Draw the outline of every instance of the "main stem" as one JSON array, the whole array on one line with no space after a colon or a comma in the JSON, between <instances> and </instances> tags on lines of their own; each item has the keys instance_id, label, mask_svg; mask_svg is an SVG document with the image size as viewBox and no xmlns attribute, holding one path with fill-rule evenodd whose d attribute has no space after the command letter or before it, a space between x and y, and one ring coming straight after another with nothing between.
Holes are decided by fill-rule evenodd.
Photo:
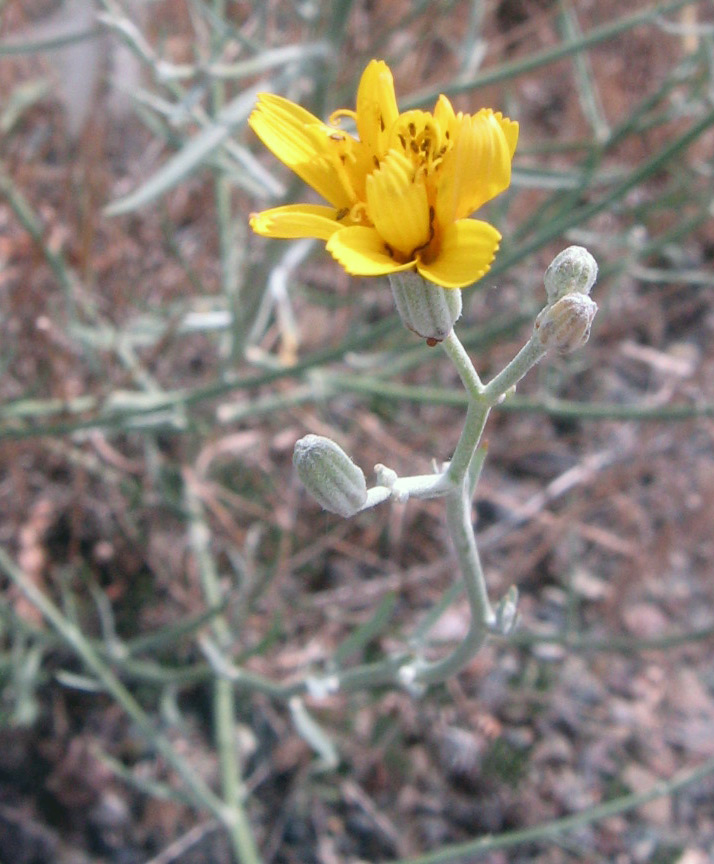
<instances>
[{"instance_id":1,"label":"main stem","mask_svg":"<svg viewBox=\"0 0 714 864\"><path fill-rule=\"evenodd\" d=\"M471 518L471 501L478 472L472 470L490 410L503 396L546 353L534 335L510 363L488 385L484 386L467 353L453 330L441 345L454 365L468 393L469 405L463 429L445 476L452 488L446 497L447 528L453 543L470 605L471 621L467 635L454 651L441 661L421 665L415 670L417 682L427 684L439 682L456 673L471 660L482 646L496 618L489 601L486 582L478 551Z\"/></svg>"},{"instance_id":2,"label":"main stem","mask_svg":"<svg viewBox=\"0 0 714 864\"><path fill-rule=\"evenodd\" d=\"M467 635L454 651L442 660L421 667L417 672L417 681L426 684L437 683L457 673L471 660L484 644L490 625L496 620L488 598L486 583L476 543L471 520L471 502L467 490L467 482L465 478L459 489L448 496L446 504L448 530L455 548L471 611L471 619Z\"/></svg>"}]
</instances>

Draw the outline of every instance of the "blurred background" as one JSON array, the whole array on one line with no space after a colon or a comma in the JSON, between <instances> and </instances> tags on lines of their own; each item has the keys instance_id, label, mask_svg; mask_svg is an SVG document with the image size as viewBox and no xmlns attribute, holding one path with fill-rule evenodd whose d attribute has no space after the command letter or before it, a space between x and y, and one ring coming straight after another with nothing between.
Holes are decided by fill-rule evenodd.
<instances>
[{"instance_id":1,"label":"blurred background","mask_svg":"<svg viewBox=\"0 0 714 864\"><path fill-rule=\"evenodd\" d=\"M249 825L265 864L352 864L358 862L641 862L701 864L714 860L714 602L712 513L714 504L714 218L714 10L710 3L595 0L267 0L66 0L0 0L0 860L9 864L229 863L241 857L203 788L217 789ZM387 688L289 698L297 680L401 652L417 631L431 657L445 652L467 632L469 605L452 587L455 568L439 500L385 505L346 522L319 509L294 478L293 443L309 431L334 437L368 473L380 461L402 473L426 473L455 448L466 404L451 364L400 325L386 280L353 280L314 242L263 241L246 227L249 212L313 197L259 143L245 123L260 89L282 94L322 117L354 103L359 74L373 56L391 64L401 109L432 106L441 91L466 113L490 106L521 123L511 188L480 211L505 237L493 268L465 297L458 332L484 379L499 371L524 342L545 299L541 273L567 244L586 245L599 261L598 314L588 346L571 357L547 357L492 415L486 433L490 449L474 507L475 525L492 599L519 587L521 624L513 638L493 640L458 677L421 695ZM631 799L679 776L682 787L633 809ZM605 819L592 808L610 799L623 802ZM581 816L567 833L550 823L576 813ZM238 669L246 676L235 690L225 677ZM493 834L480 849L455 846Z\"/></svg>"}]
</instances>

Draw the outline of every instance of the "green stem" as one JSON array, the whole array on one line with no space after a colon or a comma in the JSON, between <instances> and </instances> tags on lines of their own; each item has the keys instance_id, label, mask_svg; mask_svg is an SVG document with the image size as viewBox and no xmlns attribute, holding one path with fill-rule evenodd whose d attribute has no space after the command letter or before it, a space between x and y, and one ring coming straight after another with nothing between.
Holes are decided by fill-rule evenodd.
<instances>
[{"instance_id":1,"label":"green stem","mask_svg":"<svg viewBox=\"0 0 714 864\"><path fill-rule=\"evenodd\" d=\"M455 546L460 564L470 606L478 623L488 625L494 622L494 614L490 606L482 567L479 556L471 518L471 499L464 484L463 488L447 498L447 526Z\"/></svg>"},{"instance_id":2,"label":"green stem","mask_svg":"<svg viewBox=\"0 0 714 864\"><path fill-rule=\"evenodd\" d=\"M434 683L457 673L479 650L487 637L489 629L495 622L495 616L489 602L485 578L479 556L471 518L471 500L485 456L485 449L478 449L490 410L502 397L546 352L534 335L500 374L484 387L461 343L453 332L442 342L445 351L454 364L469 395L469 405L463 429L445 476L457 487L447 497L447 527L455 549L470 605L471 619L469 630L464 640L450 655L436 663L420 666L415 669L416 680L423 683Z\"/></svg>"},{"instance_id":3,"label":"green stem","mask_svg":"<svg viewBox=\"0 0 714 864\"><path fill-rule=\"evenodd\" d=\"M454 651L442 660L417 668L416 681L427 684L438 683L458 673L475 655L485 642L490 625L496 620L488 598L486 583L477 548L471 518L471 502L468 493L466 479L460 488L448 496L446 504L447 527L455 549L470 605L471 619L468 633Z\"/></svg>"},{"instance_id":4,"label":"green stem","mask_svg":"<svg viewBox=\"0 0 714 864\"><path fill-rule=\"evenodd\" d=\"M472 402L467 409L467 414L463 429L447 471L448 478L455 484L460 485L463 481L467 474L475 452L480 442L491 407L481 398L479 402Z\"/></svg>"},{"instance_id":5,"label":"green stem","mask_svg":"<svg viewBox=\"0 0 714 864\"><path fill-rule=\"evenodd\" d=\"M235 697L234 688L230 680L216 676L213 681L213 713L214 731L219 759L222 792L226 807L232 816L228 826L235 857L240 864L260 864L260 856L258 852L244 805L245 793L237 748ZM202 505L195 489L195 480L187 469L184 473L184 489L189 522L189 539L198 567L206 604L211 608L219 607L223 601L219 576L210 547L210 533L204 517ZM214 617L210 624L219 649L227 650L231 640L231 634L226 618L221 614Z\"/></svg>"},{"instance_id":6,"label":"green stem","mask_svg":"<svg viewBox=\"0 0 714 864\"><path fill-rule=\"evenodd\" d=\"M413 108L432 103L438 98L441 92L452 95L473 91L495 83L528 73L542 66L550 64L611 39L640 25L654 21L657 17L700 1L698 0L672 0L672 2L651 5L628 16L621 17L588 31L580 37L569 40L539 52L533 52L523 58L486 69L470 79L456 81L450 85L439 89L419 92L404 101L405 108Z\"/></svg>"},{"instance_id":7,"label":"green stem","mask_svg":"<svg viewBox=\"0 0 714 864\"><path fill-rule=\"evenodd\" d=\"M238 360L242 349L242 331L240 311L241 277L241 248L233 215L232 196L232 186L226 173L219 167L214 170L213 182L219 245L221 285L228 307L232 311L234 323L231 342L231 361ZM225 85L220 79L214 78L211 83L211 118L214 123L218 121L219 115L225 104ZM223 47L223 35L214 27L211 43L211 64L220 58ZM213 14L216 21L224 22L226 13L225 0L213 0Z\"/></svg>"},{"instance_id":8,"label":"green stem","mask_svg":"<svg viewBox=\"0 0 714 864\"><path fill-rule=\"evenodd\" d=\"M688 786L704 779L714 772L714 759L709 759L696 768L681 772L668 781L657 783L643 793L624 795L575 814L527 828L484 837L475 840L444 847L435 852L408 859L401 859L390 864L450 864L457 861L473 860L473 856L480 856L495 850L508 848L538 841L550 841L568 831L632 810L660 797L671 795Z\"/></svg>"},{"instance_id":9,"label":"green stem","mask_svg":"<svg viewBox=\"0 0 714 864\"><path fill-rule=\"evenodd\" d=\"M53 249L45 240L45 229L39 216L19 190L8 176L0 171L0 194L8 203L20 223L30 235L42 252L48 265L64 291L66 306L69 314L73 313L75 301L78 295L76 276L69 267L61 251Z\"/></svg>"},{"instance_id":10,"label":"green stem","mask_svg":"<svg viewBox=\"0 0 714 864\"><path fill-rule=\"evenodd\" d=\"M224 824L230 824L233 815L228 813L223 803L204 783L176 751L167 738L157 731L149 717L125 686L102 660L80 630L63 615L59 608L42 593L4 550L0 547L0 568L24 595L41 613L67 644L101 683L152 744L155 749L182 779L191 793L194 803L207 810Z\"/></svg>"},{"instance_id":11,"label":"green stem","mask_svg":"<svg viewBox=\"0 0 714 864\"><path fill-rule=\"evenodd\" d=\"M534 334L509 364L497 375L491 381L484 389L483 394L491 405L496 404L506 392L514 386L545 354L546 350L536 335Z\"/></svg>"},{"instance_id":12,"label":"green stem","mask_svg":"<svg viewBox=\"0 0 714 864\"><path fill-rule=\"evenodd\" d=\"M440 343L455 367L469 395L474 399L478 399L483 392L483 385L477 372L465 348L452 329L448 336Z\"/></svg>"},{"instance_id":13,"label":"green stem","mask_svg":"<svg viewBox=\"0 0 714 864\"><path fill-rule=\"evenodd\" d=\"M153 684L181 686L209 681L216 673L226 678L236 690L260 693L278 702L283 702L308 691L307 678L302 678L283 684L231 664L198 663L188 667L171 667L161 666L152 662L120 658L116 660L124 676ZM575 637L561 632L541 633L518 631L506 637L509 645L528 646L535 644L559 644L565 646L570 652L588 654L600 652L630 654L646 651L658 651L714 639L714 624L694 630L645 639L611 636L607 638L589 635ZM333 674L336 686L340 690L357 690L385 683L394 683L399 667L405 660L404 656L357 666ZM459 582L452 586L418 626L413 637L414 643L421 643L444 612L464 591L465 583ZM95 650L102 651L102 646L98 645Z\"/></svg>"}]
</instances>

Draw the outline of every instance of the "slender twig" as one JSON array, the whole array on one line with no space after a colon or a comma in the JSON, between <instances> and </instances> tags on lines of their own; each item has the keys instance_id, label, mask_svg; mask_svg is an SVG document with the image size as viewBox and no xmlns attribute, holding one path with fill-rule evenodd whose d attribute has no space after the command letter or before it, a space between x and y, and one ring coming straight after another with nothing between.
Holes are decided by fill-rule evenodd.
<instances>
[{"instance_id":1,"label":"slender twig","mask_svg":"<svg viewBox=\"0 0 714 864\"><path fill-rule=\"evenodd\" d=\"M393 682L400 662L407 659L403 656L380 664L380 670L377 674L377 664L358 665L346 670L329 672L321 678L313 675L305 676L286 683L277 682L241 667L211 657L211 662L179 667L168 667L152 661L118 657L115 662L125 677L154 684L182 686L209 681L217 674L230 680L234 688L241 691L260 693L278 702L284 702L308 691L308 680L319 683L323 680L333 680L335 689L358 690L362 685L371 686L370 681L378 679L380 684ZM523 630L510 634L506 639L509 644L524 646L536 644L561 644L574 653L618 653L630 655L640 652L663 650L714 639L714 624L699 629L644 639L614 636L568 635L558 632L540 633ZM423 644L428 632L448 606L455 602L465 589L464 582L459 582L452 586L418 626L411 640L413 644ZM95 645L94 650L101 653L103 645Z\"/></svg>"},{"instance_id":2,"label":"slender twig","mask_svg":"<svg viewBox=\"0 0 714 864\"><path fill-rule=\"evenodd\" d=\"M224 824L230 823L232 816L228 813L222 801L211 791L166 738L157 730L146 713L126 687L100 657L90 642L76 625L68 620L59 609L32 581L15 563L5 550L0 547L0 568L11 581L40 612L89 670L112 696L128 716L132 719L158 752L183 780L189 790L196 805L209 811Z\"/></svg>"},{"instance_id":3,"label":"slender twig","mask_svg":"<svg viewBox=\"0 0 714 864\"><path fill-rule=\"evenodd\" d=\"M416 678L421 684L432 684L445 680L454 675L475 656L484 643L495 618L489 602L485 578L478 553L471 521L471 500L468 494L468 481L464 478L461 488L447 498L447 527L456 551L471 610L471 620L467 635L454 651L442 660L418 668Z\"/></svg>"},{"instance_id":4,"label":"slender twig","mask_svg":"<svg viewBox=\"0 0 714 864\"><path fill-rule=\"evenodd\" d=\"M483 837L472 841L446 846L435 852L408 859L401 859L391 864L450 864L457 861L473 860L473 856L480 856L492 851L540 841L549 841L564 833L634 809L658 798L671 795L714 774L714 758L706 761L696 768L681 772L669 780L657 783L645 792L621 796L573 815L545 822L532 827Z\"/></svg>"},{"instance_id":5,"label":"slender twig","mask_svg":"<svg viewBox=\"0 0 714 864\"><path fill-rule=\"evenodd\" d=\"M239 358L242 347L240 320L240 302L242 275L244 268L240 266L243 245L238 242L237 223L233 216L232 189L227 173L218 168L214 168L213 184L216 218L219 240L221 284L228 306L232 310L234 322L232 334L230 357L233 362ZM217 122L225 103L225 84L220 79L214 78L211 82L211 114L213 122ZM211 61L215 62L220 56L223 48L223 38L217 26L212 29L211 48ZM213 0L213 15L217 21L223 21L225 17L225 0Z\"/></svg>"},{"instance_id":6,"label":"slender twig","mask_svg":"<svg viewBox=\"0 0 714 864\"><path fill-rule=\"evenodd\" d=\"M422 404L468 407L469 394L453 388L403 384L368 375L356 375L329 371L312 372L322 365L373 340L365 330L341 348L316 352L292 367L283 367L193 389L170 390L155 394L128 394L125 408L116 400L104 408L100 398L86 395L72 400L50 399L42 400L26 399L0 406L0 440L60 436L87 429L124 429L127 424L164 415L167 427L174 428L173 416L165 413L179 406L187 408L240 391L254 389L285 378L309 377L309 383L300 383L292 390L232 404L226 403L218 408L218 422L227 423L288 409L299 404L323 402L337 392L350 392ZM714 416L714 402L677 403L668 405L588 403L551 397L532 398L515 395L495 407L500 411L546 414L555 417L595 420L631 420L637 422L675 422ZM37 418L64 416L62 420L38 423ZM392 329L392 322L387 320L382 323L383 332ZM91 412L92 416L76 419L76 415Z\"/></svg>"},{"instance_id":7,"label":"slender twig","mask_svg":"<svg viewBox=\"0 0 714 864\"><path fill-rule=\"evenodd\" d=\"M599 44L642 24L654 21L657 17L685 6L699 2L699 0L672 0L672 2L655 4L644 9L591 29L580 37L568 40L552 48L530 54L523 58L487 69L468 79L441 86L438 90L425 91L414 94L404 102L405 107L410 108L432 103L443 92L450 95L473 91L490 84L516 77L580 52L584 49Z\"/></svg>"},{"instance_id":8,"label":"slender twig","mask_svg":"<svg viewBox=\"0 0 714 864\"><path fill-rule=\"evenodd\" d=\"M213 683L213 704L215 737L218 752L222 791L226 808L233 814L229 827L234 853L239 864L259 864L260 859L244 804L245 794L237 749L235 702L234 689L230 681L215 675ZM187 468L184 472L184 491L189 524L189 539L197 563L206 604L212 608L221 604L223 600L220 581L214 559L210 550L210 534L196 490L196 480ZM231 639L228 623L223 615L219 614L212 618L211 625L216 641L223 650L228 650Z\"/></svg>"},{"instance_id":9,"label":"slender twig","mask_svg":"<svg viewBox=\"0 0 714 864\"><path fill-rule=\"evenodd\" d=\"M473 399L477 399L483 394L483 384L471 360L462 343L452 329L442 343L442 347L456 369L469 396Z\"/></svg>"}]
</instances>

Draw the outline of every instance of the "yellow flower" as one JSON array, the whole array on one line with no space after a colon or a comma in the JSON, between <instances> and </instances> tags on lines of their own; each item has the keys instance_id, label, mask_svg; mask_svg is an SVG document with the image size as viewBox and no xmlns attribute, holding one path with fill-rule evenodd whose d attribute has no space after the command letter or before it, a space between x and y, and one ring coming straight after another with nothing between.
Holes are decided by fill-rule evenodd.
<instances>
[{"instance_id":1,"label":"yellow flower","mask_svg":"<svg viewBox=\"0 0 714 864\"><path fill-rule=\"evenodd\" d=\"M486 108L473 115L455 112L449 100L441 94L432 113L414 109L399 114L391 72L385 62L372 60L364 71L359 85L355 111L341 110L332 114L329 126L299 106L277 95L261 94L248 123L272 153L329 202L329 206L296 203L251 215L250 226L260 235L281 238L315 237L327 241L327 250L353 276L375 276L416 269L425 279L447 288L460 288L481 278L489 269L502 237L490 224L466 217L510 185L511 163L518 136L518 124ZM354 118L358 138L338 128L341 116Z\"/></svg>"}]
</instances>

